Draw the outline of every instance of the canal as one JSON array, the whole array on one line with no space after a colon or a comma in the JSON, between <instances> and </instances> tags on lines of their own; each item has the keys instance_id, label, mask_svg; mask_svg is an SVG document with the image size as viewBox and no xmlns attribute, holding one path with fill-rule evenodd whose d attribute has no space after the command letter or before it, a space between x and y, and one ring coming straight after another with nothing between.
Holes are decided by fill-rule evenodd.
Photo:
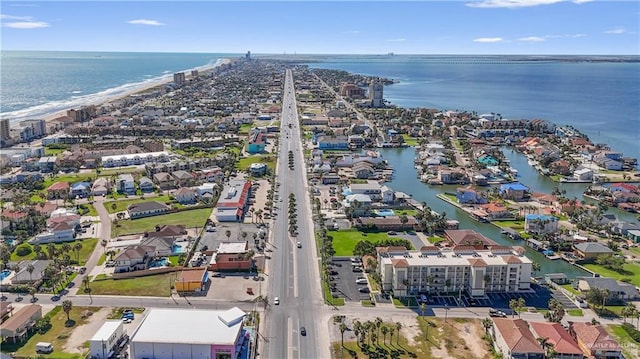
<instances>
[{"instance_id":1,"label":"canal","mask_svg":"<svg viewBox=\"0 0 640 359\"><path fill-rule=\"evenodd\" d=\"M413 199L425 203L438 213L446 212L448 218L459 220L461 229L472 229L504 245L522 245L526 250L526 254L531 260L540 264L542 270L534 275L539 276L548 273L566 273L569 279L590 274L562 260L550 260L540 253L531 249L520 242L513 241L502 235L496 226L486 223L481 223L471 219L465 212L437 198L436 195L445 192L455 192L458 186L430 186L419 181L414 165L415 148L383 148L378 150L394 169L394 175L392 181L386 183L391 189L413 195ZM554 182L541 176L527 164L526 157L520 154L506 149L505 154L510 159L512 167L518 169L522 183L530 187L534 191L542 191L550 193L554 186ZM575 195L578 199L582 199L582 192L586 184L560 184L560 189L565 189L570 199Z\"/></svg>"}]
</instances>

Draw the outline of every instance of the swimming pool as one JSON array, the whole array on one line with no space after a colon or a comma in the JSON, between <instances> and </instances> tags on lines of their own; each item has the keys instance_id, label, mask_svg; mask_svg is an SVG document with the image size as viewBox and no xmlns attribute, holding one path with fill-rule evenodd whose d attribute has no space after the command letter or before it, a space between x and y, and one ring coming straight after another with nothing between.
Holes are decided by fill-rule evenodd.
<instances>
[{"instance_id":1,"label":"swimming pool","mask_svg":"<svg viewBox=\"0 0 640 359\"><path fill-rule=\"evenodd\" d=\"M383 217L390 216L394 216L395 214L393 210L389 209L384 209L380 210L376 210L375 212L378 216Z\"/></svg>"},{"instance_id":2,"label":"swimming pool","mask_svg":"<svg viewBox=\"0 0 640 359\"><path fill-rule=\"evenodd\" d=\"M149 268L155 268L167 266L168 261L167 258L164 258L160 259L149 262Z\"/></svg>"},{"instance_id":3,"label":"swimming pool","mask_svg":"<svg viewBox=\"0 0 640 359\"><path fill-rule=\"evenodd\" d=\"M188 246L189 242L177 242L179 243L175 243L172 247L172 254L177 254L186 253L187 251Z\"/></svg>"},{"instance_id":4,"label":"swimming pool","mask_svg":"<svg viewBox=\"0 0 640 359\"><path fill-rule=\"evenodd\" d=\"M0 272L0 281L3 280L8 277L11 273L11 271L5 269Z\"/></svg>"}]
</instances>

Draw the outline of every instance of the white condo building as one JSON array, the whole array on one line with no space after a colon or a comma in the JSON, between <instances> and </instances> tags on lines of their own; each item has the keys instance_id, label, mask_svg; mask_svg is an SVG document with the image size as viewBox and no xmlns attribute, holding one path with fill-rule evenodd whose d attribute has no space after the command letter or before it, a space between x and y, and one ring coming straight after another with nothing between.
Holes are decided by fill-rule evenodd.
<instances>
[{"instance_id":1,"label":"white condo building","mask_svg":"<svg viewBox=\"0 0 640 359\"><path fill-rule=\"evenodd\" d=\"M425 246L417 250L408 250L403 247L381 247L377 248L378 263L383 290L392 290L396 296L410 296L424 293L453 292L458 293L465 292L472 296L483 296L488 292L509 292L530 291L530 285L532 266L532 261L523 254L525 250L520 247L493 246L489 249L476 250L471 246L458 246L453 249L443 249L433 246Z\"/></svg>"}]
</instances>

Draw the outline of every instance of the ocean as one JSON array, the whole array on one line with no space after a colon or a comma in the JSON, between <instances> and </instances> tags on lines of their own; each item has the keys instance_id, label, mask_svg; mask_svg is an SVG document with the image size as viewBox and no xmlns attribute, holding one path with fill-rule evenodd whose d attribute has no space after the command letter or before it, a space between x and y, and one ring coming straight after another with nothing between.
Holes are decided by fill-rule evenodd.
<instances>
[{"instance_id":1,"label":"ocean","mask_svg":"<svg viewBox=\"0 0 640 359\"><path fill-rule=\"evenodd\" d=\"M299 56L295 58L303 62L307 59L310 67L338 69L361 74L391 78L398 82L384 87L384 99L403 107L428 107L442 109L476 111L480 113L496 112L509 119L532 118L546 119L560 125L572 125L590 137L593 142L610 144L614 150L622 151L625 155L640 158L640 62L586 62L570 61L572 57L547 59L512 56L436 56L406 55L384 56ZM170 78L174 72L211 66L221 59L242 56L238 54L65 52L1 51L0 56L0 117L15 120L34 118L83 104L96 103L139 87Z\"/></svg>"}]
</instances>

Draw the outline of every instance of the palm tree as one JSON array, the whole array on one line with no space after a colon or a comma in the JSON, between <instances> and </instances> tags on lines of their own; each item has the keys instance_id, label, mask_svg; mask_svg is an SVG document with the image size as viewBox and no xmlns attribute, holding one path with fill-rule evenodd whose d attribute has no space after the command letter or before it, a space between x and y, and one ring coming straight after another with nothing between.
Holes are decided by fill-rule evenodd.
<instances>
[{"instance_id":1,"label":"palm tree","mask_svg":"<svg viewBox=\"0 0 640 359\"><path fill-rule=\"evenodd\" d=\"M486 332L488 333L489 329L492 327L493 323L491 319L489 318L485 318L482 320L482 324Z\"/></svg>"},{"instance_id":2,"label":"palm tree","mask_svg":"<svg viewBox=\"0 0 640 359\"><path fill-rule=\"evenodd\" d=\"M377 332L378 337L379 339L380 328L383 322L381 318L376 316L374 324Z\"/></svg>"},{"instance_id":3,"label":"palm tree","mask_svg":"<svg viewBox=\"0 0 640 359\"><path fill-rule=\"evenodd\" d=\"M35 295L37 292L36 288L34 287L29 287L29 293L32 297L32 302L36 303L34 302L37 300Z\"/></svg>"},{"instance_id":4,"label":"palm tree","mask_svg":"<svg viewBox=\"0 0 640 359\"><path fill-rule=\"evenodd\" d=\"M103 248L103 252L106 252L106 249L108 242L106 239L102 239L100 243Z\"/></svg>"},{"instance_id":5,"label":"palm tree","mask_svg":"<svg viewBox=\"0 0 640 359\"><path fill-rule=\"evenodd\" d=\"M339 327L339 328L341 335L341 346L344 347L344 333L347 329L347 327L345 323L341 323Z\"/></svg>"},{"instance_id":6,"label":"palm tree","mask_svg":"<svg viewBox=\"0 0 640 359\"><path fill-rule=\"evenodd\" d=\"M63 311L66 313L67 317L67 321L70 321L70 312L72 308L73 304L71 300L65 300L64 302L63 300L62 307Z\"/></svg>"},{"instance_id":7,"label":"palm tree","mask_svg":"<svg viewBox=\"0 0 640 359\"><path fill-rule=\"evenodd\" d=\"M420 308L421 316L424 316L427 308L427 305L425 303L421 303L419 307Z\"/></svg>"},{"instance_id":8,"label":"palm tree","mask_svg":"<svg viewBox=\"0 0 640 359\"><path fill-rule=\"evenodd\" d=\"M32 276L33 271L34 273L35 267L34 268L33 264L29 263L26 268L26 270L29 274L30 278L30 282L32 282L33 281Z\"/></svg>"},{"instance_id":9,"label":"palm tree","mask_svg":"<svg viewBox=\"0 0 640 359\"><path fill-rule=\"evenodd\" d=\"M402 328L402 323L400 322L396 322L395 325L395 327L397 331L398 337L397 335L397 340L396 344L398 344L398 342L400 335L400 331Z\"/></svg>"},{"instance_id":10,"label":"palm tree","mask_svg":"<svg viewBox=\"0 0 640 359\"><path fill-rule=\"evenodd\" d=\"M226 238L227 236L227 240L229 240L231 235L231 231L230 230L226 230L225 233Z\"/></svg>"},{"instance_id":11,"label":"palm tree","mask_svg":"<svg viewBox=\"0 0 640 359\"><path fill-rule=\"evenodd\" d=\"M76 242L73 246L73 249L76 253L76 260L77 264L80 264L79 259L80 250L81 250L83 246L82 245L80 242Z\"/></svg>"},{"instance_id":12,"label":"palm tree","mask_svg":"<svg viewBox=\"0 0 640 359\"><path fill-rule=\"evenodd\" d=\"M386 345L386 337L389 332L389 328L386 326L382 326L380 330L382 332L383 338L383 345Z\"/></svg>"},{"instance_id":13,"label":"palm tree","mask_svg":"<svg viewBox=\"0 0 640 359\"><path fill-rule=\"evenodd\" d=\"M608 299L610 295L610 291L606 288L601 290L602 300L602 310L604 310L606 302Z\"/></svg>"}]
</instances>

